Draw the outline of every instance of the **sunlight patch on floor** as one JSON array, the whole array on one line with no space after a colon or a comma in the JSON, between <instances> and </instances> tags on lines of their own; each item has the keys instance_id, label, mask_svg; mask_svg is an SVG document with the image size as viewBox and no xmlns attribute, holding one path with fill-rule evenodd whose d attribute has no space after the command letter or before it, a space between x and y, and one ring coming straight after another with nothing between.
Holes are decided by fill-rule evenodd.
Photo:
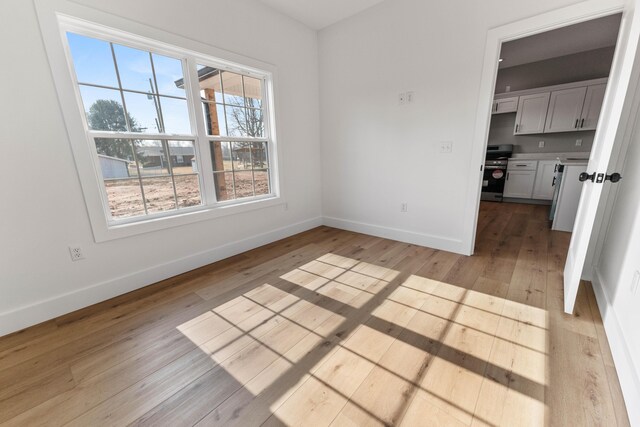
<instances>
[{"instance_id":1,"label":"sunlight patch on floor","mask_svg":"<svg viewBox=\"0 0 640 427\"><path fill-rule=\"evenodd\" d=\"M399 283L400 271L334 254L326 254L279 276L280 281L262 284L179 326L179 330L244 387L236 393L245 394L270 396L264 403L280 422L293 425L312 413L321 420L324 415L343 425L364 418L380 423L395 423L402 415L407 423L416 418L419 406L435 420L445 414L466 425L498 425L507 412L512 419L540 420L544 415L544 393L547 383L547 311L495 296L412 274ZM286 377L288 386L272 397L268 392ZM232 400L221 405L219 411L231 410Z\"/></svg>"}]
</instances>

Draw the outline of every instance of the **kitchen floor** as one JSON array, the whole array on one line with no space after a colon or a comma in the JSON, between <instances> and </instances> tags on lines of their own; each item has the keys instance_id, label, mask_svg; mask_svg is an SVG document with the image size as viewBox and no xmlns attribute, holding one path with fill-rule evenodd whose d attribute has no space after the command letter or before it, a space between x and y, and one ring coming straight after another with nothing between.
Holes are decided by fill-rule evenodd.
<instances>
[{"instance_id":1,"label":"kitchen floor","mask_svg":"<svg viewBox=\"0 0 640 427\"><path fill-rule=\"evenodd\" d=\"M314 229L0 339L0 425L203 425L404 425L473 426L498 425L629 426L626 412L601 319L589 283L584 283L578 296L575 317L562 313L562 270L570 234L548 230L547 207L518 204L481 203L476 255L469 257L326 227Z\"/></svg>"}]
</instances>

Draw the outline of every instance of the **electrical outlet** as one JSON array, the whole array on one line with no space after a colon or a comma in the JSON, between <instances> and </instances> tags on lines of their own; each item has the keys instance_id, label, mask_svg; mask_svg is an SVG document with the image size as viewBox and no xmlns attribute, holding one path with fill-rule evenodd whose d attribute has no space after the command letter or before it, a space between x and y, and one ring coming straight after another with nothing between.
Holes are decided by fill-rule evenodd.
<instances>
[{"instance_id":1,"label":"electrical outlet","mask_svg":"<svg viewBox=\"0 0 640 427\"><path fill-rule=\"evenodd\" d=\"M401 202L401 207L400 211L404 213L404 212L408 212L408 203L404 202L402 204Z\"/></svg>"},{"instance_id":2,"label":"electrical outlet","mask_svg":"<svg viewBox=\"0 0 640 427\"><path fill-rule=\"evenodd\" d=\"M407 100L406 99L406 94L405 92L398 94L398 99L399 105L403 105L405 104Z\"/></svg>"},{"instance_id":3,"label":"electrical outlet","mask_svg":"<svg viewBox=\"0 0 640 427\"><path fill-rule=\"evenodd\" d=\"M84 259L84 256L81 247L69 247L70 254L72 262L73 261L78 261Z\"/></svg>"},{"instance_id":4,"label":"electrical outlet","mask_svg":"<svg viewBox=\"0 0 640 427\"><path fill-rule=\"evenodd\" d=\"M545 141L539 141L538 146L540 148L544 148L545 144Z\"/></svg>"},{"instance_id":5,"label":"electrical outlet","mask_svg":"<svg viewBox=\"0 0 640 427\"><path fill-rule=\"evenodd\" d=\"M640 282L640 271L636 271L635 273L632 281L631 292L633 295L637 294Z\"/></svg>"},{"instance_id":6,"label":"electrical outlet","mask_svg":"<svg viewBox=\"0 0 640 427\"><path fill-rule=\"evenodd\" d=\"M505 92L510 92L511 88L510 84L509 86L508 84L505 88Z\"/></svg>"},{"instance_id":7,"label":"electrical outlet","mask_svg":"<svg viewBox=\"0 0 640 427\"><path fill-rule=\"evenodd\" d=\"M450 141L444 141L440 143L440 153L451 153L452 151L452 144L454 144Z\"/></svg>"},{"instance_id":8,"label":"electrical outlet","mask_svg":"<svg viewBox=\"0 0 640 427\"><path fill-rule=\"evenodd\" d=\"M575 145L576 146L582 146L582 139L577 139Z\"/></svg>"}]
</instances>

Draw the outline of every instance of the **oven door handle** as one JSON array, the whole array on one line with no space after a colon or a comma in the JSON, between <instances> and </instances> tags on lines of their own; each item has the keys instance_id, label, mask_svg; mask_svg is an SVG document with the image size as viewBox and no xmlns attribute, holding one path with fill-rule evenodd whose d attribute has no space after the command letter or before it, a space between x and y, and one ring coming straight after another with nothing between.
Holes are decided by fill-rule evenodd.
<instances>
[{"instance_id":1,"label":"oven door handle","mask_svg":"<svg viewBox=\"0 0 640 427\"><path fill-rule=\"evenodd\" d=\"M495 166L491 165L493 166L485 166L485 170L491 170L502 169L506 169L506 166Z\"/></svg>"}]
</instances>

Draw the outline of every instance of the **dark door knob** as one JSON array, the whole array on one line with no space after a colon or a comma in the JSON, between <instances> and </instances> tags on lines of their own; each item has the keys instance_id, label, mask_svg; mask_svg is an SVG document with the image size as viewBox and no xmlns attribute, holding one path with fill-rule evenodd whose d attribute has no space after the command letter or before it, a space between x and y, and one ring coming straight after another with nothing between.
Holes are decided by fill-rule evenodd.
<instances>
[{"instance_id":1,"label":"dark door knob","mask_svg":"<svg viewBox=\"0 0 640 427\"><path fill-rule=\"evenodd\" d=\"M580 182L584 182L588 180L590 180L593 182L595 178L595 173L591 174L586 173L588 172L584 172L579 175L579 180Z\"/></svg>"},{"instance_id":2,"label":"dark door knob","mask_svg":"<svg viewBox=\"0 0 640 427\"><path fill-rule=\"evenodd\" d=\"M610 175L606 175L605 180L609 180L613 183L615 183L619 182L622 178L622 176L618 173L614 173Z\"/></svg>"}]
</instances>

